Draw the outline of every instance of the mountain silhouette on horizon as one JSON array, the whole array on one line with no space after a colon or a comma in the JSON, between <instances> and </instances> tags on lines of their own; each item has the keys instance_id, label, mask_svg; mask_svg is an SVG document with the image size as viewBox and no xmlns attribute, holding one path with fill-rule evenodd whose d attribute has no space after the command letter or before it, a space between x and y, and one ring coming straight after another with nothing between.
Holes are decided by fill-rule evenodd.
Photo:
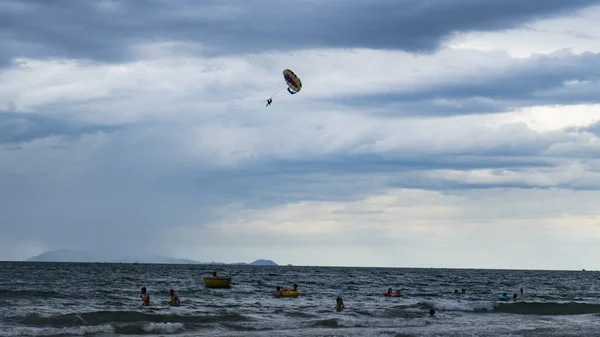
<instances>
[{"instance_id":1,"label":"mountain silhouette on horizon","mask_svg":"<svg viewBox=\"0 0 600 337\"><path fill-rule=\"evenodd\" d=\"M237 263L211 262L201 262L189 259L174 258L161 256L124 257L112 260L108 259L104 259L90 252L67 249L59 249L46 252L32 257L26 260L28 262L62 262L95 263L100 263L104 262L109 263L146 263L169 264L208 264L231 265L248 265L271 266L279 266L271 260L259 259L250 263L239 262Z\"/></svg>"}]
</instances>

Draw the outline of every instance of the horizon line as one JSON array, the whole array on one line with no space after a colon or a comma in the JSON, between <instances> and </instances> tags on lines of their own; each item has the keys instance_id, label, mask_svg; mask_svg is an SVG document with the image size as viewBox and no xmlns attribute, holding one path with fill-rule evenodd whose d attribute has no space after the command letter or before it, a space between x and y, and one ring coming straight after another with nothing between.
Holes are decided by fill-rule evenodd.
<instances>
[{"instance_id":1,"label":"horizon line","mask_svg":"<svg viewBox=\"0 0 600 337\"><path fill-rule=\"evenodd\" d=\"M283 264L267 265L254 265L245 262L225 263L221 263L199 262L193 263L157 262L130 262L108 261L49 261L6 260L0 260L0 263L50 263L73 264L110 264L165 265L204 265L208 266L215 265L237 265L253 267L299 267L322 268L344 268L395 269L431 269L442 270L446 269L457 270L487 270L510 271L557 271L580 272L600 272L600 270L589 270L584 268L578 269L543 269L521 268L495 268L473 267L427 267L407 266L403 267L391 266L360 266L338 265L303 265Z\"/></svg>"}]
</instances>

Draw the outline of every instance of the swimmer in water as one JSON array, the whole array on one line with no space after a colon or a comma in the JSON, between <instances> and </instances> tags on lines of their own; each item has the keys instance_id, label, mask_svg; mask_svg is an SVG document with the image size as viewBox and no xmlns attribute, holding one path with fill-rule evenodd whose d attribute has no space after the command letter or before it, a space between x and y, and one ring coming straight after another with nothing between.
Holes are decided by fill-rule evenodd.
<instances>
[{"instance_id":1,"label":"swimmer in water","mask_svg":"<svg viewBox=\"0 0 600 337\"><path fill-rule=\"evenodd\" d=\"M393 292L392 288L388 288L388 289L387 293L391 295Z\"/></svg>"},{"instance_id":2,"label":"swimmer in water","mask_svg":"<svg viewBox=\"0 0 600 337\"><path fill-rule=\"evenodd\" d=\"M340 311L346 308L345 307L343 301L341 297L338 297L336 300L336 304L335 309L339 311Z\"/></svg>"},{"instance_id":3,"label":"swimmer in water","mask_svg":"<svg viewBox=\"0 0 600 337\"><path fill-rule=\"evenodd\" d=\"M277 286L275 291L274 294L275 297L280 297L282 295L282 291L284 291L278 286Z\"/></svg>"},{"instance_id":4,"label":"swimmer in water","mask_svg":"<svg viewBox=\"0 0 600 337\"><path fill-rule=\"evenodd\" d=\"M507 293L503 293L502 295L498 297L498 300L503 301L508 301L512 298L508 297Z\"/></svg>"},{"instance_id":5,"label":"swimmer in water","mask_svg":"<svg viewBox=\"0 0 600 337\"><path fill-rule=\"evenodd\" d=\"M401 293L401 290L397 290L395 294L392 296L397 297L401 297L405 295Z\"/></svg>"},{"instance_id":6,"label":"swimmer in water","mask_svg":"<svg viewBox=\"0 0 600 337\"><path fill-rule=\"evenodd\" d=\"M435 314L435 310L434 309L430 309L429 313L432 318Z\"/></svg>"},{"instance_id":7,"label":"swimmer in water","mask_svg":"<svg viewBox=\"0 0 600 337\"><path fill-rule=\"evenodd\" d=\"M150 304L150 297L146 290L146 287L142 287L140 296L143 302L144 307L145 306L149 306Z\"/></svg>"},{"instance_id":8,"label":"swimmer in water","mask_svg":"<svg viewBox=\"0 0 600 337\"><path fill-rule=\"evenodd\" d=\"M172 306L177 306L181 303L180 302L173 289L170 289L170 298L169 305Z\"/></svg>"}]
</instances>

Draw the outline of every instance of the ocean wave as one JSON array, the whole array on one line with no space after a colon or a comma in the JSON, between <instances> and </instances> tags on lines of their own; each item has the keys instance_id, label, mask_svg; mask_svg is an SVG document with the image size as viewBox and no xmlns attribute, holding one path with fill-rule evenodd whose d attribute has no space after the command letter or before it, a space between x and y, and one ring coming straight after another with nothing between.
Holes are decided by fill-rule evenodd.
<instances>
[{"instance_id":1,"label":"ocean wave","mask_svg":"<svg viewBox=\"0 0 600 337\"><path fill-rule=\"evenodd\" d=\"M322 319L324 320L319 320L313 323L313 326L316 327L337 328L339 327L338 321L335 319Z\"/></svg>"},{"instance_id":2,"label":"ocean wave","mask_svg":"<svg viewBox=\"0 0 600 337\"><path fill-rule=\"evenodd\" d=\"M494 312L510 313L515 314L551 315L575 315L600 313L600 304L595 304L575 302L558 303L556 302L548 302L544 303L540 302L516 302L514 303L501 303L494 308Z\"/></svg>"},{"instance_id":3,"label":"ocean wave","mask_svg":"<svg viewBox=\"0 0 600 337\"><path fill-rule=\"evenodd\" d=\"M418 308L425 310L433 309L442 311L450 311L503 313L520 314L545 315L575 315L600 313L600 304L596 304L575 302L522 302L500 303L493 301L462 301L440 300L420 302Z\"/></svg>"},{"instance_id":4,"label":"ocean wave","mask_svg":"<svg viewBox=\"0 0 600 337\"><path fill-rule=\"evenodd\" d=\"M184 324L180 323L148 323L144 324L127 324L115 327L115 333L122 334L134 334L136 335L152 333L153 334L159 333L160 334L167 334L174 333L185 330Z\"/></svg>"},{"instance_id":5,"label":"ocean wave","mask_svg":"<svg viewBox=\"0 0 600 337\"><path fill-rule=\"evenodd\" d=\"M184 324L180 323L144 323L141 322L133 324L113 325L108 324L92 326L88 326L84 325L80 326L57 328L59 327L6 327L0 328L0 337L25 336L52 336L77 335L100 334L109 334L114 333L132 335L157 334L170 334L179 332L185 329Z\"/></svg>"},{"instance_id":6,"label":"ocean wave","mask_svg":"<svg viewBox=\"0 0 600 337\"><path fill-rule=\"evenodd\" d=\"M326 329L341 328L341 320L336 318L326 318L301 321L296 321L283 318L283 319L275 322L271 321L260 321L249 323L219 323L218 326L230 331L234 331L255 332L260 331L264 332L271 331L286 331L311 329L315 328ZM356 327L355 321L353 321L352 326Z\"/></svg>"},{"instance_id":7,"label":"ocean wave","mask_svg":"<svg viewBox=\"0 0 600 337\"><path fill-rule=\"evenodd\" d=\"M413 311L415 310L405 310L410 308L390 308L383 313L377 318L384 318L399 319L397 318L406 319L411 319L421 317L423 317L423 312L419 312L419 310Z\"/></svg>"},{"instance_id":8,"label":"ocean wave","mask_svg":"<svg viewBox=\"0 0 600 337\"><path fill-rule=\"evenodd\" d=\"M378 316L374 312L367 310L356 309L355 311L356 313L357 314L361 316L374 317Z\"/></svg>"},{"instance_id":9,"label":"ocean wave","mask_svg":"<svg viewBox=\"0 0 600 337\"><path fill-rule=\"evenodd\" d=\"M109 334L115 332L115 327L108 325L102 325L100 326L80 326L65 328L54 328L50 327L48 328L26 327L0 327L0 337L30 336L68 336L94 334Z\"/></svg>"},{"instance_id":10,"label":"ocean wave","mask_svg":"<svg viewBox=\"0 0 600 337\"><path fill-rule=\"evenodd\" d=\"M64 298L68 295L55 291L49 290L48 291L42 290L18 290L0 289L0 299L8 299L12 300L19 299L26 299L39 298L43 299L56 298Z\"/></svg>"},{"instance_id":11,"label":"ocean wave","mask_svg":"<svg viewBox=\"0 0 600 337\"><path fill-rule=\"evenodd\" d=\"M8 318L8 320L19 324L38 327L48 326L60 328L78 326L82 324L90 326L100 325L108 323L128 323L135 322L168 323L201 324L219 322L238 322L249 321L250 319L240 314L234 313L200 316L202 315L171 315L153 314L134 311L96 311L87 313L75 314L69 314L50 316L42 316L35 314L25 316Z\"/></svg>"},{"instance_id":12,"label":"ocean wave","mask_svg":"<svg viewBox=\"0 0 600 337\"><path fill-rule=\"evenodd\" d=\"M485 311L490 311L494 310L495 302L489 301L477 301L451 300L441 299L437 300L420 302L415 306L426 311L432 309L436 310L453 311L472 312Z\"/></svg>"},{"instance_id":13,"label":"ocean wave","mask_svg":"<svg viewBox=\"0 0 600 337\"><path fill-rule=\"evenodd\" d=\"M285 315L290 317L303 318L314 318L319 316L319 315L312 313L295 310L295 311L286 312Z\"/></svg>"}]
</instances>

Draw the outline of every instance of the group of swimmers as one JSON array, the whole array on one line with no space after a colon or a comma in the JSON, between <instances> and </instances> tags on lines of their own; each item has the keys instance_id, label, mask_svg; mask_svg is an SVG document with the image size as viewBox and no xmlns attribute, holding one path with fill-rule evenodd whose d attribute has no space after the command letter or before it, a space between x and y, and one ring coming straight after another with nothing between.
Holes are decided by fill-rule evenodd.
<instances>
[{"instance_id":1,"label":"group of swimmers","mask_svg":"<svg viewBox=\"0 0 600 337\"><path fill-rule=\"evenodd\" d=\"M277 286L275 292L274 290L274 295L277 299L283 295L283 292L291 291L298 292L298 285L294 284L292 289L282 288L279 286ZM344 309L345 309L344 303L342 298L338 296L336 300L335 309L335 310L340 311Z\"/></svg>"},{"instance_id":2,"label":"group of swimmers","mask_svg":"<svg viewBox=\"0 0 600 337\"><path fill-rule=\"evenodd\" d=\"M274 296L276 297L280 297L284 294L282 293L288 291L293 291L297 292L298 285L297 284L293 284L293 288L292 289L284 288L277 286L275 291L274 292Z\"/></svg>"},{"instance_id":3,"label":"group of swimmers","mask_svg":"<svg viewBox=\"0 0 600 337\"><path fill-rule=\"evenodd\" d=\"M524 291L522 287L519 292L519 295L519 296L516 294L515 292L513 295L512 300L516 302L518 300L518 296L522 297L524 296ZM499 296L499 300L504 301L509 301L510 299L505 292L503 295Z\"/></svg>"},{"instance_id":4,"label":"group of swimmers","mask_svg":"<svg viewBox=\"0 0 600 337\"><path fill-rule=\"evenodd\" d=\"M298 284L293 284L293 289L283 288L277 286L274 292L274 296L278 298L282 296L283 292L291 291L298 292ZM145 287L142 287L140 297L144 306L150 306L150 296ZM171 306L178 306L181 302L172 288L169 292L170 297L169 304ZM404 295L399 289L394 293L392 288L388 288L388 291L383 295L387 297L403 297ZM338 311L345 309L342 297L337 296L335 308ZM502 293L504 294L498 298L502 301L510 300L506 293ZM524 291L522 287L519 289L520 297L524 297ZM218 278L217 272L213 272L211 278ZM517 301L518 295L515 293L512 298L513 301ZM434 316L436 311L432 309L430 311L430 316ZM461 294L466 294L466 289L462 288ZM459 294L459 290L455 289L455 294Z\"/></svg>"},{"instance_id":5,"label":"group of swimmers","mask_svg":"<svg viewBox=\"0 0 600 337\"><path fill-rule=\"evenodd\" d=\"M142 305L147 306L151 305L150 304L150 297L146 289L146 287L142 287L141 290L140 298L142 299ZM169 293L170 297L169 304L171 306L177 306L181 303L178 297L175 293L173 289L170 289ZM211 278L215 279L218 278L217 273L218 272L213 272Z\"/></svg>"},{"instance_id":6,"label":"group of swimmers","mask_svg":"<svg viewBox=\"0 0 600 337\"><path fill-rule=\"evenodd\" d=\"M146 289L146 287L142 287L141 290L140 298L142 299L142 305L147 306L151 305L150 304L150 296ZM180 303L179 299L175 293L173 289L170 289L169 294L170 294L170 298L169 305L172 306L178 306Z\"/></svg>"},{"instance_id":7,"label":"group of swimmers","mask_svg":"<svg viewBox=\"0 0 600 337\"><path fill-rule=\"evenodd\" d=\"M404 295L399 288L395 293L394 293L392 288L388 288L388 291L385 293L384 294L385 297L403 297ZM435 316L435 310L430 308L429 313L431 317ZM465 291L465 289L463 289L463 294ZM457 293L458 291L456 290L455 292Z\"/></svg>"},{"instance_id":8,"label":"group of swimmers","mask_svg":"<svg viewBox=\"0 0 600 337\"><path fill-rule=\"evenodd\" d=\"M384 293L384 296L389 297L401 297L405 295L403 294L402 294L401 290L398 289L394 294L392 288L388 288L388 289L387 293Z\"/></svg>"},{"instance_id":9,"label":"group of swimmers","mask_svg":"<svg viewBox=\"0 0 600 337\"><path fill-rule=\"evenodd\" d=\"M141 290L140 298L142 299L142 305L147 306L151 305L150 304L150 297L146 289L146 287L142 287ZM171 306L177 306L181 303L178 297L175 293L173 289L170 289L169 293L170 297L169 304ZM211 278L215 279L218 278L216 270L212 275ZM297 284L293 286L297 287Z\"/></svg>"},{"instance_id":10,"label":"group of swimmers","mask_svg":"<svg viewBox=\"0 0 600 337\"><path fill-rule=\"evenodd\" d=\"M518 297L523 297L524 295L524 289L521 287L519 291L519 295L516 293L513 294L512 299L513 301L517 301L518 299ZM512 298L508 297L507 293L504 293L497 298L501 301L510 301L511 299ZM464 294L466 293L466 289L461 289L463 290L459 293L459 292L456 288L454 292L455 294Z\"/></svg>"}]
</instances>

